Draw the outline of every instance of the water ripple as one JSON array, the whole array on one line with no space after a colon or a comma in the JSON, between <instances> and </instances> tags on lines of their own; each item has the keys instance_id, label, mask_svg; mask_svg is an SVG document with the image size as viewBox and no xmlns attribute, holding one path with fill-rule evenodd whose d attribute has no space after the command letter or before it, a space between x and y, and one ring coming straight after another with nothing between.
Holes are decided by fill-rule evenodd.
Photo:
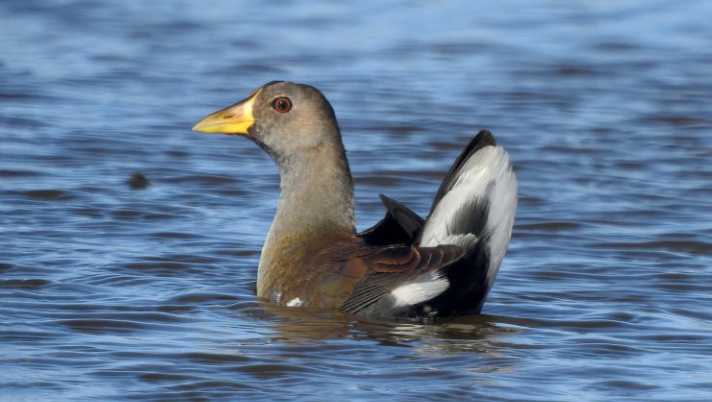
<instances>
[{"instance_id":1,"label":"water ripple","mask_svg":"<svg viewBox=\"0 0 712 402\"><path fill-rule=\"evenodd\" d=\"M709 2L558 3L512 1L469 4L454 2L281 4L277 7L233 2L53 2L0 1L0 225L0 401L91 400L193 401L278 400L431 401L710 400L712 239L709 217L712 146L710 108ZM358 226L365 229L384 215L376 193L386 193L425 216L441 178L463 146L480 128L488 128L510 152L520 183L519 207L512 242L482 316L445 319L435 325L371 322L330 312L282 308L263 304L255 298L255 279L260 251L278 200L278 171L258 147L240 138L193 134L188 129L204 114L239 100L256 87L275 78L302 81L318 86L334 104L354 174ZM138 172L151 184L137 190L130 180Z\"/></svg>"}]
</instances>

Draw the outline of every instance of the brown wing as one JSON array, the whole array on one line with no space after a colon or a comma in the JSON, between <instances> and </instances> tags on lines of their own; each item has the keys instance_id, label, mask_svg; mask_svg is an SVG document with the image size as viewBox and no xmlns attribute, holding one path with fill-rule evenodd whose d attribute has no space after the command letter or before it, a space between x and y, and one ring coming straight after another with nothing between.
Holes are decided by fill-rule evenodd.
<instances>
[{"instance_id":1,"label":"brown wing","mask_svg":"<svg viewBox=\"0 0 712 402\"><path fill-rule=\"evenodd\" d=\"M427 272L433 271L450 264L464 256L464 250L458 246L450 245L445 245L429 248L419 248L415 246L403 246L397 245L384 247L361 247L350 250L340 262L341 267L323 282L321 288L329 300L329 304L349 314L353 314L378 300L389 292L407 281Z\"/></svg>"}]
</instances>

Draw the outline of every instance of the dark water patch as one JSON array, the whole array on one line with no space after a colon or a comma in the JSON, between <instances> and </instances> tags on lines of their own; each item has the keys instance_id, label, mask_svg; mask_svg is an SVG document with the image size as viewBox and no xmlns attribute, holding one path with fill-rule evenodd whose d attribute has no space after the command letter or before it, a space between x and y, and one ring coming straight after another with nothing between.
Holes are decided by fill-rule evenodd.
<instances>
[{"instance_id":1,"label":"dark water patch","mask_svg":"<svg viewBox=\"0 0 712 402\"><path fill-rule=\"evenodd\" d=\"M115 221L131 222L154 221L162 221L180 219L184 218L182 214L175 214L151 212L141 209L128 209L124 210L111 211L110 215ZM90 211L90 214L98 212L104 213L103 209L102 211ZM88 214L84 213L82 214L86 216Z\"/></svg>"},{"instance_id":2,"label":"dark water patch","mask_svg":"<svg viewBox=\"0 0 712 402\"><path fill-rule=\"evenodd\" d=\"M166 150L165 153L166 155L172 158L184 158L188 157L192 154L191 153L187 151L176 149Z\"/></svg>"},{"instance_id":3,"label":"dark water patch","mask_svg":"<svg viewBox=\"0 0 712 402\"><path fill-rule=\"evenodd\" d=\"M233 370L251 375L263 381L278 378L283 378L292 376L295 373L316 373L319 371L310 367L287 364L272 363L270 364L246 364L233 367Z\"/></svg>"},{"instance_id":4,"label":"dark water patch","mask_svg":"<svg viewBox=\"0 0 712 402\"><path fill-rule=\"evenodd\" d=\"M142 217L144 216L144 212L140 210L135 210L131 209L133 210L122 210L114 211L111 216L115 219L120 220L135 220L135 218Z\"/></svg>"},{"instance_id":5,"label":"dark water patch","mask_svg":"<svg viewBox=\"0 0 712 402\"><path fill-rule=\"evenodd\" d=\"M585 351L586 349L585 355L579 357L590 357L594 358L597 356L609 355L616 358L632 358L638 356L644 355L648 352L646 347L638 347L630 345L624 345L608 342L605 339L600 341L598 345L592 340L584 338L585 339L575 339L571 342L586 346Z\"/></svg>"},{"instance_id":6,"label":"dark water patch","mask_svg":"<svg viewBox=\"0 0 712 402\"><path fill-rule=\"evenodd\" d=\"M672 293L681 292L692 292L702 295L711 291L712 291L712 287L708 284L699 282L695 280L695 275L689 275L684 281L672 280L669 282L663 282L656 284L655 288ZM707 276L703 274L698 276L703 278Z\"/></svg>"},{"instance_id":7,"label":"dark water patch","mask_svg":"<svg viewBox=\"0 0 712 402\"><path fill-rule=\"evenodd\" d=\"M146 260L161 262L170 261L175 262L179 262L187 264L213 264L225 261L225 259L221 258L217 258L211 255L187 254L167 254L160 257L150 257Z\"/></svg>"},{"instance_id":8,"label":"dark water patch","mask_svg":"<svg viewBox=\"0 0 712 402\"><path fill-rule=\"evenodd\" d=\"M235 67L235 71L241 71L249 73L282 75L287 74L287 70L281 68L276 65L268 63L263 64L253 63L244 63Z\"/></svg>"},{"instance_id":9,"label":"dark water patch","mask_svg":"<svg viewBox=\"0 0 712 402\"><path fill-rule=\"evenodd\" d=\"M166 303L177 304L189 304L193 305L198 304L202 304L216 302L222 302L220 303L235 301L239 299L232 295L228 294L208 293L187 293L178 296L166 301Z\"/></svg>"},{"instance_id":10,"label":"dark water patch","mask_svg":"<svg viewBox=\"0 0 712 402\"><path fill-rule=\"evenodd\" d=\"M226 380L222 381L204 379L202 380L183 383L178 383L169 387L170 391L180 391L182 395L187 391L200 391L201 393L195 396L205 394L209 399L211 395L218 396L225 393L233 391L245 391L245 385L240 382L235 382Z\"/></svg>"},{"instance_id":11,"label":"dark water patch","mask_svg":"<svg viewBox=\"0 0 712 402\"><path fill-rule=\"evenodd\" d=\"M239 249L236 247L232 248L226 249L217 249L213 251L216 255L239 258L248 257L253 257L260 254L260 248L254 249Z\"/></svg>"},{"instance_id":12,"label":"dark water patch","mask_svg":"<svg viewBox=\"0 0 712 402\"><path fill-rule=\"evenodd\" d=\"M674 329L670 328L668 333L663 332L663 333L652 334L639 333L632 338L642 341L651 341L656 343L661 350L666 350L683 352L686 351L690 353L696 354L697 346L704 345L707 340L707 337L703 330L699 330L699 334L688 334L680 336Z\"/></svg>"},{"instance_id":13,"label":"dark water patch","mask_svg":"<svg viewBox=\"0 0 712 402\"><path fill-rule=\"evenodd\" d=\"M712 312L701 309L696 309L697 305L691 305L687 308L674 308L670 309L670 312L676 315L683 317L691 318L699 321L699 325L707 325L707 323L712 322Z\"/></svg>"},{"instance_id":14,"label":"dark water patch","mask_svg":"<svg viewBox=\"0 0 712 402\"><path fill-rule=\"evenodd\" d=\"M462 54L467 54L484 52L492 49L490 44L486 42L461 40L459 41L446 41L432 44L428 50L436 55L445 56L458 56Z\"/></svg>"},{"instance_id":15,"label":"dark water patch","mask_svg":"<svg viewBox=\"0 0 712 402\"><path fill-rule=\"evenodd\" d=\"M116 267L111 267L106 269L106 273L103 272L99 274L90 275L86 275L81 278L83 284L94 286L128 287L126 288L137 286L144 286L152 284L152 279L142 276L135 275L115 274Z\"/></svg>"},{"instance_id":16,"label":"dark water patch","mask_svg":"<svg viewBox=\"0 0 712 402\"><path fill-rule=\"evenodd\" d=\"M560 65L555 68L554 74L566 77L569 76L593 76L600 74L592 68L586 66L578 65Z\"/></svg>"},{"instance_id":17,"label":"dark water patch","mask_svg":"<svg viewBox=\"0 0 712 402\"><path fill-rule=\"evenodd\" d=\"M615 164L616 167L627 170L643 170L647 168L647 163L642 161L627 161L623 160L625 161L616 161Z\"/></svg>"},{"instance_id":18,"label":"dark water patch","mask_svg":"<svg viewBox=\"0 0 712 402\"><path fill-rule=\"evenodd\" d=\"M170 383L192 381L197 381L200 377L195 376L191 375L177 374L171 374L160 372L136 372L137 378L138 380L147 382L152 383ZM111 377L112 376L111 372L104 372L103 375ZM175 394L174 396L170 399L175 399ZM165 397L169 397L167 394Z\"/></svg>"},{"instance_id":19,"label":"dark water patch","mask_svg":"<svg viewBox=\"0 0 712 402\"><path fill-rule=\"evenodd\" d=\"M662 387L646 383L631 381L612 380L608 381L603 381L597 382L585 388L590 389L613 390L627 390L627 393L632 393L636 391L651 391L658 390L662 389Z\"/></svg>"},{"instance_id":20,"label":"dark water patch","mask_svg":"<svg viewBox=\"0 0 712 402\"><path fill-rule=\"evenodd\" d=\"M399 182L400 178L391 176L381 175L375 176L360 176L354 179L355 185L368 185L385 188L391 188Z\"/></svg>"},{"instance_id":21,"label":"dark water patch","mask_svg":"<svg viewBox=\"0 0 712 402\"><path fill-rule=\"evenodd\" d=\"M662 241L651 241L633 242L597 243L591 244L591 247L612 250L643 250L658 251L665 250L671 252L681 252L695 254L709 255L712 251L712 243L696 241L685 241L666 240ZM648 215L655 216L654 212Z\"/></svg>"},{"instance_id":22,"label":"dark water patch","mask_svg":"<svg viewBox=\"0 0 712 402\"><path fill-rule=\"evenodd\" d=\"M29 190L23 191L11 190L6 193L9 195L13 195L40 201L70 201L75 199L76 195L71 192L61 190L49 189L40 189L36 190Z\"/></svg>"},{"instance_id":23,"label":"dark water patch","mask_svg":"<svg viewBox=\"0 0 712 402\"><path fill-rule=\"evenodd\" d=\"M186 314L193 311L199 309L195 306L189 305L162 305L157 307L156 306L156 311L172 314Z\"/></svg>"},{"instance_id":24,"label":"dark water patch","mask_svg":"<svg viewBox=\"0 0 712 402\"><path fill-rule=\"evenodd\" d=\"M646 122L661 123L672 126L708 126L712 123L712 119L706 117L698 116L671 115L659 114L655 114L657 115L648 116L644 118Z\"/></svg>"},{"instance_id":25,"label":"dark water patch","mask_svg":"<svg viewBox=\"0 0 712 402\"><path fill-rule=\"evenodd\" d=\"M238 184L240 180L234 176L219 176L197 175L185 175L183 176L179 176L162 178L161 181L167 183L192 183L205 184L216 185L229 184L233 185Z\"/></svg>"},{"instance_id":26,"label":"dark water patch","mask_svg":"<svg viewBox=\"0 0 712 402\"><path fill-rule=\"evenodd\" d=\"M67 319L63 320L57 320L56 323L67 327L75 331L86 333L99 334L128 334L148 329L149 325L145 323L116 319Z\"/></svg>"},{"instance_id":27,"label":"dark water patch","mask_svg":"<svg viewBox=\"0 0 712 402\"><path fill-rule=\"evenodd\" d=\"M37 329L24 331L15 329L4 329L0 331L0 337L6 341L14 341L20 344L27 344L38 343L57 340L56 339L59 335L55 333L41 331Z\"/></svg>"},{"instance_id":28,"label":"dark water patch","mask_svg":"<svg viewBox=\"0 0 712 402\"><path fill-rule=\"evenodd\" d=\"M213 365L214 364L220 365L249 363L252 360L248 357L240 355L227 353L187 353L181 356L181 357L197 363Z\"/></svg>"},{"instance_id":29,"label":"dark water patch","mask_svg":"<svg viewBox=\"0 0 712 402\"><path fill-rule=\"evenodd\" d=\"M45 287L51 285L51 282L46 280L40 279L10 279L6 280L0 280L0 288L15 289L37 290Z\"/></svg>"},{"instance_id":30,"label":"dark water patch","mask_svg":"<svg viewBox=\"0 0 712 402\"><path fill-rule=\"evenodd\" d=\"M395 126L390 126L386 128L386 132L397 135L405 135L414 133L422 130L422 128L417 126L411 125L397 125Z\"/></svg>"},{"instance_id":31,"label":"dark water patch","mask_svg":"<svg viewBox=\"0 0 712 402\"><path fill-rule=\"evenodd\" d=\"M536 231L554 232L572 230L579 229L584 225L579 222L539 222L541 223L523 224L518 224L517 228L523 231L529 231L538 232Z\"/></svg>"},{"instance_id":32,"label":"dark water patch","mask_svg":"<svg viewBox=\"0 0 712 402\"><path fill-rule=\"evenodd\" d=\"M5 273L10 271L14 268L17 267L13 264L5 263L1 263L0 261L0 273Z\"/></svg>"},{"instance_id":33,"label":"dark water patch","mask_svg":"<svg viewBox=\"0 0 712 402\"><path fill-rule=\"evenodd\" d=\"M81 318L77 318L55 319L54 323L65 326L77 331L89 333L126 333L143 330L163 330L167 331L180 328L172 324L186 322L182 317L177 315L163 312L114 312L109 311L98 313L83 313ZM109 316L112 318L106 318L103 316ZM68 316L72 314L63 314Z\"/></svg>"},{"instance_id":34,"label":"dark water patch","mask_svg":"<svg viewBox=\"0 0 712 402\"><path fill-rule=\"evenodd\" d=\"M17 177L21 178L26 177L32 177L41 176L44 174L38 171L22 170L0 170L0 177L7 178L13 178Z\"/></svg>"},{"instance_id":35,"label":"dark water patch","mask_svg":"<svg viewBox=\"0 0 712 402\"><path fill-rule=\"evenodd\" d=\"M31 93L19 92L10 92L4 89L0 94L0 102L11 101L39 99L44 99L44 97L36 94ZM29 126L33 126L39 122L39 121L24 119L20 117L6 117L2 116L4 117L0 117L0 123L11 125L25 126L27 122Z\"/></svg>"},{"instance_id":36,"label":"dark water patch","mask_svg":"<svg viewBox=\"0 0 712 402\"><path fill-rule=\"evenodd\" d=\"M189 264L185 264L177 262L162 261L164 262L149 262L127 263L122 265L122 267L130 270L147 271L162 275L177 275L191 269Z\"/></svg>"},{"instance_id":37,"label":"dark water patch","mask_svg":"<svg viewBox=\"0 0 712 402\"><path fill-rule=\"evenodd\" d=\"M89 218L94 219L98 219L102 218L106 215L106 211L102 208L84 207L78 207L76 208L72 208L72 214Z\"/></svg>"},{"instance_id":38,"label":"dark water patch","mask_svg":"<svg viewBox=\"0 0 712 402\"><path fill-rule=\"evenodd\" d=\"M627 52L635 50L639 50L641 48L637 44L629 42L621 41L603 41L595 45L596 48L603 50L607 52Z\"/></svg>"},{"instance_id":39,"label":"dark water patch","mask_svg":"<svg viewBox=\"0 0 712 402\"><path fill-rule=\"evenodd\" d=\"M581 155L592 155L592 156L605 154L609 152L605 147L597 144L576 144L572 146L568 145L559 144L549 147L550 152L560 153L562 158L570 158L574 160Z\"/></svg>"},{"instance_id":40,"label":"dark water patch","mask_svg":"<svg viewBox=\"0 0 712 402\"><path fill-rule=\"evenodd\" d=\"M198 235L193 233L177 232L154 232L146 234L150 237L165 239L173 239L194 240L203 238L203 235Z\"/></svg>"},{"instance_id":41,"label":"dark water patch","mask_svg":"<svg viewBox=\"0 0 712 402\"><path fill-rule=\"evenodd\" d=\"M249 192L245 191L243 186L235 187L220 187L215 190L215 194L216 194L227 199L232 200L236 202L235 200L243 199L252 195Z\"/></svg>"},{"instance_id":42,"label":"dark water patch","mask_svg":"<svg viewBox=\"0 0 712 402\"><path fill-rule=\"evenodd\" d=\"M529 205L534 206L539 206L546 205L547 200L543 198L539 197L526 196L522 196L518 199L518 203L521 204Z\"/></svg>"},{"instance_id":43,"label":"dark water patch","mask_svg":"<svg viewBox=\"0 0 712 402\"><path fill-rule=\"evenodd\" d=\"M30 119L19 117L8 117L0 116L0 126L15 127L19 127L24 129L28 129L44 127L47 123L43 121ZM2 100L2 95L0 95L0 100Z\"/></svg>"},{"instance_id":44,"label":"dark water patch","mask_svg":"<svg viewBox=\"0 0 712 402\"><path fill-rule=\"evenodd\" d=\"M424 128L417 125L401 124L386 126L381 125L373 126L360 126L358 129L362 131L385 134L385 133L397 135L409 135L416 132L422 131Z\"/></svg>"}]
</instances>

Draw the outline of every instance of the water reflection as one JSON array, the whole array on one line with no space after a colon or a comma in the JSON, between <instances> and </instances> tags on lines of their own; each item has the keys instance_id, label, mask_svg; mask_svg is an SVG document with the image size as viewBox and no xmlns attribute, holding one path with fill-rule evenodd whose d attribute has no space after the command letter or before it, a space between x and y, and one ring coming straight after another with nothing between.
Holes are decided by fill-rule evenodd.
<instances>
[{"instance_id":1,"label":"water reflection","mask_svg":"<svg viewBox=\"0 0 712 402\"><path fill-rule=\"evenodd\" d=\"M292 308L259 302L234 305L230 309L253 318L269 322L275 333L270 337L271 341L287 344L310 344L314 342L325 344L335 340L359 340L375 342L382 345L420 348L427 349L429 355L439 354L446 355L456 353L487 353L496 345L504 343L506 337L521 332L530 321L487 315L466 316L443 319L434 324L400 323L365 320L337 312L298 308Z\"/></svg>"}]
</instances>

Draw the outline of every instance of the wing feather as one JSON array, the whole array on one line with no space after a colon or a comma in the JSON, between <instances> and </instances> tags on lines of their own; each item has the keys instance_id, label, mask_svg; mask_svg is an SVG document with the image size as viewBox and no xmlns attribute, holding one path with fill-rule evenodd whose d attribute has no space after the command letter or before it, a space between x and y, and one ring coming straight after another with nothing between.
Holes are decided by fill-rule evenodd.
<instances>
[{"instance_id":1,"label":"wing feather","mask_svg":"<svg viewBox=\"0 0 712 402\"><path fill-rule=\"evenodd\" d=\"M356 257L368 267L366 275L354 287L353 291L341 308L345 312L353 314L379 300L387 294L408 281L426 272L433 272L462 258L466 252L463 248L452 245L442 245L437 247L421 248L414 246L400 246L371 249L368 254Z\"/></svg>"}]
</instances>

